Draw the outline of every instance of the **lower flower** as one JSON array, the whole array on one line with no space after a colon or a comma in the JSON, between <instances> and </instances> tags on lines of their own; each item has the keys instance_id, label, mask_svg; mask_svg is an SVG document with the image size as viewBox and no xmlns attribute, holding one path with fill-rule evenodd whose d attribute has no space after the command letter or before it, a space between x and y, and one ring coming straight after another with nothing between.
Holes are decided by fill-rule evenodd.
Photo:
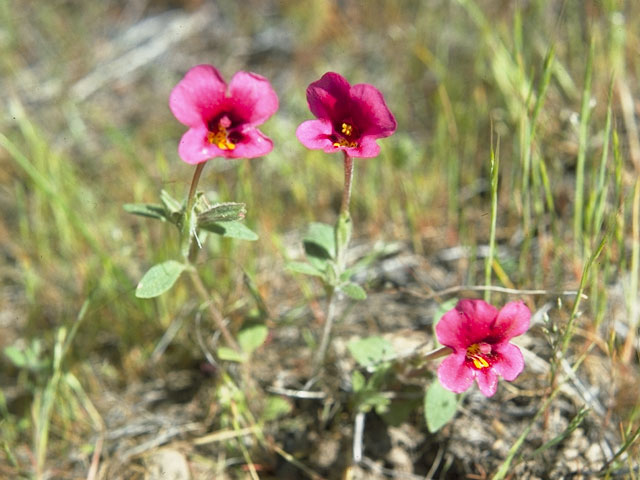
<instances>
[{"instance_id":1,"label":"lower flower","mask_svg":"<svg viewBox=\"0 0 640 480\"><path fill-rule=\"evenodd\" d=\"M437 324L436 333L439 343L454 350L441 364L438 369L438 378L444 387L456 393L464 392L476 381L481 392L488 397L494 395L497 389L499 375L508 381L513 381L524 369L524 361L520 348L508 342L511 338L523 334L529 328L531 312L522 301L509 302L500 310L481 300L464 299L459 301L455 308L447 312Z\"/></svg>"}]
</instances>

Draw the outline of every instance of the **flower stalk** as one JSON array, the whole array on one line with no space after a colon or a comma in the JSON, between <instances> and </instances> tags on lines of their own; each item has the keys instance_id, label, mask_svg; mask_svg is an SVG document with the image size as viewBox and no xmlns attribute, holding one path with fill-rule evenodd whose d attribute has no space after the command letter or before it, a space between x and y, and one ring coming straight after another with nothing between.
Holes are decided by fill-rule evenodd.
<instances>
[{"instance_id":1,"label":"flower stalk","mask_svg":"<svg viewBox=\"0 0 640 480\"><path fill-rule=\"evenodd\" d=\"M328 153L343 152L344 172L344 184L339 215L334 228L335 244L335 256L327 267L324 280L327 297L327 313L319 347L314 357L314 365L311 383L323 365L330 340L332 327L335 320L335 303L342 286L349 281L344 278L346 270L346 254L352 233L352 224L349 210L351 198L354 167L353 158L374 158L380 153L380 147L375 140L393 135L397 126L396 120L388 108L381 92L371 84L360 84L352 85L342 76L333 72L327 72L318 80L310 84L306 92L309 107L316 119L306 121L299 125L296 131L296 136L303 145L310 149L319 149Z\"/></svg>"},{"instance_id":2,"label":"flower stalk","mask_svg":"<svg viewBox=\"0 0 640 480\"><path fill-rule=\"evenodd\" d=\"M197 187L206 162L197 164L192 179L188 195L184 214L183 235L183 245L189 245L186 248L186 260L193 267L197 257L199 247L197 242L192 241L196 233L193 223L194 207ZM196 268L190 268L190 277L196 291L202 300L207 306L207 310L213 323L220 332L226 344L235 350L240 352L240 348L236 341L227 328L223 318L219 311L213 305L209 294Z\"/></svg>"}]
</instances>

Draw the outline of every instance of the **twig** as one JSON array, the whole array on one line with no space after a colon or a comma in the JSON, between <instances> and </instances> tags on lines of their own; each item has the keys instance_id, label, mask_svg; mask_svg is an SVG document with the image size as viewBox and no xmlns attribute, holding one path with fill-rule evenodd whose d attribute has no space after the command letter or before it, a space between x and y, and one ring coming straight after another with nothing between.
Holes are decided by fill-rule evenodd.
<instances>
[{"instance_id":1,"label":"twig","mask_svg":"<svg viewBox=\"0 0 640 480\"><path fill-rule=\"evenodd\" d=\"M463 291L490 291L502 293L521 295L546 295L569 296L574 296L578 295L578 291L574 290L560 290L562 291L539 289L517 289L495 286L485 286L460 285L447 288L439 291L435 291L429 294L426 294L407 289L404 290L410 294L423 299L433 299L442 296L444 296ZM580 294L580 298L586 300L589 298L586 294Z\"/></svg>"},{"instance_id":2,"label":"twig","mask_svg":"<svg viewBox=\"0 0 640 480\"><path fill-rule=\"evenodd\" d=\"M89 470L87 474L87 480L95 480L96 476L98 472L98 468L104 442L104 432L101 432L98 437L92 457L91 464Z\"/></svg>"},{"instance_id":3,"label":"twig","mask_svg":"<svg viewBox=\"0 0 640 480\"><path fill-rule=\"evenodd\" d=\"M313 480L323 480L323 477L311 469L295 458L295 457L284 450L276 444L271 444L271 448L277 453L290 463L298 468L304 472L307 476Z\"/></svg>"},{"instance_id":4,"label":"twig","mask_svg":"<svg viewBox=\"0 0 640 480\"><path fill-rule=\"evenodd\" d=\"M251 435L256 433L257 429L256 427L248 427L235 430L224 430L216 432L194 439L192 443L195 445L204 445L228 440L233 439L244 436Z\"/></svg>"},{"instance_id":5,"label":"twig","mask_svg":"<svg viewBox=\"0 0 640 480\"><path fill-rule=\"evenodd\" d=\"M312 399L321 400L326 398L326 393L319 391L315 391L297 390L282 388L274 386L270 386L265 389L269 392L276 394L294 398L307 399Z\"/></svg>"},{"instance_id":6,"label":"twig","mask_svg":"<svg viewBox=\"0 0 640 480\"><path fill-rule=\"evenodd\" d=\"M120 460L124 463L131 458L151 449L159 446L167 442L171 439L181 434L201 428L200 423L190 423L184 425L168 428L165 432L158 434L149 440L129 450L123 454Z\"/></svg>"},{"instance_id":7,"label":"twig","mask_svg":"<svg viewBox=\"0 0 640 480\"><path fill-rule=\"evenodd\" d=\"M363 455L363 437L365 421L365 413L361 411L356 414L354 425L353 448L353 460L356 464L361 462Z\"/></svg>"},{"instance_id":8,"label":"twig","mask_svg":"<svg viewBox=\"0 0 640 480\"><path fill-rule=\"evenodd\" d=\"M240 347L227 329L223 318L219 311L215 308L210 300L209 295L197 271L195 269L191 271L191 278L196 290L206 304L207 309L218 330L222 335L227 345L237 351L240 351Z\"/></svg>"},{"instance_id":9,"label":"twig","mask_svg":"<svg viewBox=\"0 0 640 480\"><path fill-rule=\"evenodd\" d=\"M196 328L196 338L202 352L209 363L214 366L217 366L217 363L214 357L207 347L202 336L201 321L201 312L197 312L195 320ZM217 341L217 334L216 339Z\"/></svg>"}]
</instances>

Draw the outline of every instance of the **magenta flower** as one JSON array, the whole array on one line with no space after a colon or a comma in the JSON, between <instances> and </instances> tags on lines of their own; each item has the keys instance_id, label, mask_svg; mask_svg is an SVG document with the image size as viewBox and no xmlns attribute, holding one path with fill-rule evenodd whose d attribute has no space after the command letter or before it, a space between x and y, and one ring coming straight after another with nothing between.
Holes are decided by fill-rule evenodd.
<instances>
[{"instance_id":1,"label":"magenta flower","mask_svg":"<svg viewBox=\"0 0 640 480\"><path fill-rule=\"evenodd\" d=\"M311 149L321 149L330 154L342 149L349 157L376 157L381 149L375 140L392 135L397 127L395 118L389 110L380 91L370 84L359 84L351 86L343 76L329 71L319 80L310 84L307 90L307 100L311 111L318 119L303 122L296 131L296 136L303 145Z\"/></svg>"},{"instance_id":2,"label":"magenta flower","mask_svg":"<svg viewBox=\"0 0 640 480\"><path fill-rule=\"evenodd\" d=\"M234 75L228 87L216 69L209 65L198 65L189 70L183 79L175 86L170 95L169 106L175 117L189 128L180 141L178 151L181 159L190 164L198 164L215 157L238 158L252 158L268 154L273 148L273 142L256 128L267 120L278 108L278 97L268 81L262 76L252 73L240 71Z\"/></svg>"},{"instance_id":3,"label":"magenta flower","mask_svg":"<svg viewBox=\"0 0 640 480\"><path fill-rule=\"evenodd\" d=\"M512 381L520 374L524 367L524 359L518 347L508 342L510 339L526 332L529 327L531 313L522 301L508 303L499 311L491 305L481 300L462 299L458 302L455 308L447 312L436 325L436 334L440 343L452 349L453 353L442 362L438 369L438 378L444 387L456 393L460 393L468 389L475 379L481 392L488 397L496 393L499 375L508 381Z\"/></svg>"}]
</instances>

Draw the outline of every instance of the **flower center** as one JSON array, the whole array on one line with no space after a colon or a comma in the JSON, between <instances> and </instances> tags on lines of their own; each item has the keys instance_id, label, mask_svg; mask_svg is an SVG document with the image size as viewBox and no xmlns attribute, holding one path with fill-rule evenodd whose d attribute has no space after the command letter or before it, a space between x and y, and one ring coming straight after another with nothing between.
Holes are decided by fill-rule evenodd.
<instances>
[{"instance_id":1,"label":"flower center","mask_svg":"<svg viewBox=\"0 0 640 480\"><path fill-rule=\"evenodd\" d=\"M355 135L355 131L354 126L344 121L341 125L341 135L334 141L333 146L336 147L345 147L354 148L358 146L358 144L353 138Z\"/></svg>"},{"instance_id":2,"label":"flower center","mask_svg":"<svg viewBox=\"0 0 640 480\"><path fill-rule=\"evenodd\" d=\"M490 359L491 347L489 344L483 342L478 344L473 344L467 348L466 355L466 359L472 362L476 369L481 370L490 366L488 359Z\"/></svg>"},{"instance_id":3,"label":"flower center","mask_svg":"<svg viewBox=\"0 0 640 480\"><path fill-rule=\"evenodd\" d=\"M208 142L215 145L222 150L233 150L236 148L236 144L230 140L228 130L231 125L231 121L228 116L224 115L218 122L215 131L208 131L207 138Z\"/></svg>"}]
</instances>

